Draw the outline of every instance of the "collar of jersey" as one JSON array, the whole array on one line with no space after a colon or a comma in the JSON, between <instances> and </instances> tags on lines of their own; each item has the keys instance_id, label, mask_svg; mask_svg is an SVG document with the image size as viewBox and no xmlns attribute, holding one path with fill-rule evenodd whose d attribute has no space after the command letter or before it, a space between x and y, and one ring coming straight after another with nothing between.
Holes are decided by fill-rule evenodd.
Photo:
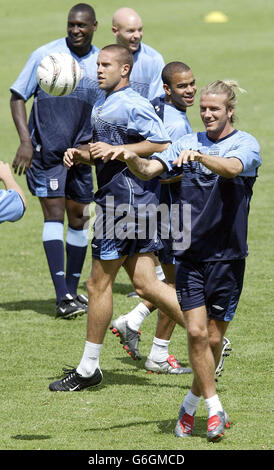
<instances>
[{"instance_id":1,"label":"collar of jersey","mask_svg":"<svg viewBox=\"0 0 274 470\"><path fill-rule=\"evenodd\" d=\"M226 136L222 138L217 140L213 140L208 137L207 132L206 134L207 138L210 142L217 143L218 143L229 138L233 135L239 131L236 129L234 129L231 133Z\"/></svg>"},{"instance_id":2,"label":"collar of jersey","mask_svg":"<svg viewBox=\"0 0 274 470\"><path fill-rule=\"evenodd\" d=\"M73 56L79 61L80 61L87 57L95 52L95 48L93 44L91 44L91 47L89 51L86 55L82 56L79 56L72 51L69 47L67 42L67 38L65 38L66 40L66 44L72 56Z\"/></svg>"},{"instance_id":3,"label":"collar of jersey","mask_svg":"<svg viewBox=\"0 0 274 470\"><path fill-rule=\"evenodd\" d=\"M110 93L107 97L107 98L113 95L114 94L115 94L124 90L131 87L129 86L131 85L127 85L127 86L121 88L117 90Z\"/></svg>"},{"instance_id":4,"label":"collar of jersey","mask_svg":"<svg viewBox=\"0 0 274 470\"><path fill-rule=\"evenodd\" d=\"M167 103L169 102L164 101L165 106L169 106L175 109L179 112L181 113L185 113L186 115L186 110L184 110L180 109L173 104L171 103Z\"/></svg>"}]
</instances>

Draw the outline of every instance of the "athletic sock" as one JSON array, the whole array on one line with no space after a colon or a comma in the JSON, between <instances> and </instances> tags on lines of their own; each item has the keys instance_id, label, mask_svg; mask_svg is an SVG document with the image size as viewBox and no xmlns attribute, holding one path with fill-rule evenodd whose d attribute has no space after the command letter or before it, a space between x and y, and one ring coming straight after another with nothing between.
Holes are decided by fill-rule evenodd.
<instances>
[{"instance_id":1,"label":"athletic sock","mask_svg":"<svg viewBox=\"0 0 274 470\"><path fill-rule=\"evenodd\" d=\"M168 346L169 348L170 340L163 340L156 337L154 337L151 349L149 356L149 358L155 362L162 362L166 361L169 355Z\"/></svg>"},{"instance_id":2,"label":"athletic sock","mask_svg":"<svg viewBox=\"0 0 274 470\"><path fill-rule=\"evenodd\" d=\"M67 257L66 266L66 280L67 286L71 295L76 295L78 286L84 263L87 250L88 243L87 230L78 230L72 229L69 225L66 240L66 253Z\"/></svg>"},{"instance_id":3,"label":"athletic sock","mask_svg":"<svg viewBox=\"0 0 274 470\"><path fill-rule=\"evenodd\" d=\"M223 407L222 407L221 403L217 394L215 394L215 395L207 399L205 399L205 403L207 408L208 414L208 418L217 414L217 412L223 411Z\"/></svg>"},{"instance_id":4,"label":"athletic sock","mask_svg":"<svg viewBox=\"0 0 274 470\"><path fill-rule=\"evenodd\" d=\"M43 228L42 240L48 263L49 268L54 286L56 294L56 300L58 304L63 297L64 297L69 293L66 282L65 278L64 267L64 246L63 237L64 227L62 221L45 221Z\"/></svg>"},{"instance_id":5,"label":"athletic sock","mask_svg":"<svg viewBox=\"0 0 274 470\"><path fill-rule=\"evenodd\" d=\"M186 412L188 414L192 416L194 415L196 411L201 400L201 396L199 397L193 394L191 390L190 390L184 400L183 405Z\"/></svg>"},{"instance_id":6,"label":"athletic sock","mask_svg":"<svg viewBox=\"0 0 274 470\"><path fill-rule=\"evenodd\" d=\"M99 368L99 362L100 352L103 345L101 344L97 344L86 341L82 358L76 370L80 375L84 377L88 377L92 376L96 369Z\"/></svg>"},{"instance_id":7,"label":"athletic sock","mask_svg":"<svg viewBox=\"0 0 274 470\"><path fill-rule=\"evenodd\" d=\"M141 302L132 310L126 314L127 323L130 329L137 331L139 330L142 323L150 314L151 313L150 311L143 302Z\"/></svg>"}]
</instances>

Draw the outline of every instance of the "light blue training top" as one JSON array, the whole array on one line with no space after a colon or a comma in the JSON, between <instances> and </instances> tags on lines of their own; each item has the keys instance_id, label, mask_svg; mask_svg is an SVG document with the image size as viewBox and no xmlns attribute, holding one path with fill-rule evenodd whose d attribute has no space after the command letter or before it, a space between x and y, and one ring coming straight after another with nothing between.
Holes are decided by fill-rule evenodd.
<instances>
[{"instance_id":1,"label":"light blue training top","mask_svg":"<svg viewBox=\"0 0 274 470\"><path fill-rule=\"evenodd\" d=\"M133 90L137 91L139 93L144 97L150 100L162 94L163 92L163 85L161 77L162 71L165 65L164 59L161 54L151 47L141 42L139 49L133 55L134 62L130 77L130 84Z\"/></svg>"},{"instance_id":2,"label":"light blue training top","mask_svg":"<svg viewBox=\"0 0 274 470\"><path fill-rule=\"evenodd\" d=\"M19 194L14 190L4 190L0 189L0 224L6 221L13 222L19 220L23 216L25 208L22 200Z\"/></svg>"}]
</instances>

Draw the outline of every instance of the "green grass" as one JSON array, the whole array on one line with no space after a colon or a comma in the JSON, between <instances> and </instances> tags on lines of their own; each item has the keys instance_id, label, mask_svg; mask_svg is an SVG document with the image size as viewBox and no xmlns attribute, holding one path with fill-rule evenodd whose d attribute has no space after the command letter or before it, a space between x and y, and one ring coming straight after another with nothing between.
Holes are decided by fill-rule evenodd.
<instances>
[{"instance_id":1,"label":"green grass","mask_svg":"<svg viewBox=\"0 0 274 470\"><path fill-rule=\"evenodd\" d=\"M273 398L273 327L271 322L273 311L274 256L273 251L273 130L274 126L273 107L274 98L273 75L274 32L273 27L274 5L269 0L237 1L190 0L150 1L140 0L135 7L143 18L145 28L144 41L161 51L166 61L183 60L193 68L199 88L214 79L235 78L249 93L239 97L238 127L255 135L261 144L263 161L251 206L249 230L249 252L244 288L236 316L227 333L234 350L225 363L225 373L216 388L233 423L224 440L216 445L206 442L206 410L202 402L197 413L195 435L186 441L177 440L173 434L179 406L191 383L191 375L180 377L148 375L144 371L145 356L149 353L155 330L156 314L152 315L143 325L140 346L144 359L136 364L122 349L118 340L108 330L101 356L104 381L96 390L73 394L56 394L48 392L48 384L60 375L64 364L77 365L81 358L85 339L86 315L71 322L56 321L54 317L55 308L54 293L41 241L42 217L39 202L28 193L24 177L16 177L27 192L28 209L23 219L15 224L1 224L0 278L1 384L0 425L1 429L0 450L113 450L117 449L134 450L268 450L273 449ZM12 162L18 143L18 138L9 112L9 86L14 81L31 51L42 44L65 34L67 10L76 2L61 0L1 1L0 51L1 57L0 128L1 136L0 159ZM122 4L116 1L93 2L100 23L93 42L100 47L113 41L110 26L112 13ZM125 313L139 302L127 297L132 288L123 269L119 274L114 289L114 316ZM186 333L177 326L172 338L171 352L187 363ZM226 24L207 24L203 22L204 15L213 10L221 10L230 18ZM198 101L189 114L194 130L201 129ZM80 291L86 292L85 284L90 270L91 258L89 250L80 283Z\"/></svg>"}]
</instances>

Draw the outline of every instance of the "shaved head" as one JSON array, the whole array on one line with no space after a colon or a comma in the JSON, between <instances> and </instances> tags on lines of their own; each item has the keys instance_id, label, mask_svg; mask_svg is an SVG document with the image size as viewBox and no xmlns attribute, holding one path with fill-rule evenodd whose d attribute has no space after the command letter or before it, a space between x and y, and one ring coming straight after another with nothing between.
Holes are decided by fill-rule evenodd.
<instances>
[{"instance_id":1,"label":"shaved head","mask_svg":"<svg viewBox=\"0 0 274 470\"><path fill-rule=\"evenodd\" d=\"M114 13L112 21L112 30L116 38L116 43L124 46L128 48L133 53L139 49L143 34L143 28L142 21L140 17L134 9L130 8L124 7L119 9Z\"/></svg>"},{"instance_id":2,"label":"shaved head","mask_svg":"<svg viewBox=\"0 0 274 470\"><path fill-rule=\"evenodd\" d=\"M119 27L125 24L125 23L138 21L138 22L142 23L141 17L140 17L136 11L131 8L123 7L122 7L115 12L112 19L112 25L118 27Z\"/></svg>"}]
</instances>

